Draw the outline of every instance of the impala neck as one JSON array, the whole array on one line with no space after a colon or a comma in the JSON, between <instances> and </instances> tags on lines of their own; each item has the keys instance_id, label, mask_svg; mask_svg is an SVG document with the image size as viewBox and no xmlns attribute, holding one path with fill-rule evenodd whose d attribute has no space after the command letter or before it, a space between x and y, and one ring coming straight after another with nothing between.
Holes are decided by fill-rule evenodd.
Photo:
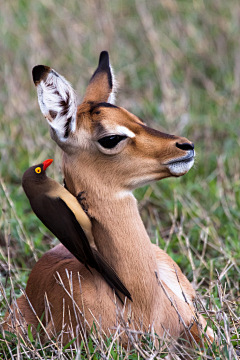
<instances>
[{"instance_id":1,"label":"impala neck","mask_svg":"<svg viewBox=\"0 0 240 360\"><path fill-rule=\"evenodd\" d=\"M157 268L156 258L152 250L151 243L139 214L136 200L131 193L120 199L114 198L99 199L94 208L89 209L94 217L92 222L93 226L93 233L96 245L99 251L115 270L124 284L131 293L134 305L137 303L140 311L147 319L151 318L152 309L150 305L156 297L160 297L160 290L157 284L155 272Z\"/></svg>"},{"instance_id":2,"label":"impala neck","mask_svg":"<svg viewBox=\"0 0 240 360\"><path fill-rule=\"evenodd\" d=\"M87 203L89 207L88 212L91 218L93 227L93 234L98 250L115 270L124 284L130 292L132 296L134 306L138 306L139 310L149 319L152 311L150 304L158 298L161 302L161 293L160 288L157 284L155 272L157 268L156 258L152 248L150 240L140 216L137 206L137 201L131 193L118 192L103 186L100 190L93 176L79 178L87 174L84 170L80 173L74 175L74 184L71 180L71 177L67 177L68 172L65 167L65 178L69 191L76 195L84 189L86 196Z\"/></svg>"},{"instance_id":3,"label":"impala neck","mask_svg":"<svg viewBox=\"0 0 240 360\"><path fill-rule=\"evenodd\" d=\"M136 286L135 275L138 277L143 273L145 278L147 271L155 277L154 272L157 268L157 264L151 249L151 243L139 214L136 200L131 193L120 199L114 197L110 199L99 199L98 203L90 210L93 217L93 233L97 247L101 253L117 271L122 276L127 279L128 283L132 287ZM140 281L141 287L144 286L144 281ZM157 281L154 278L154 283ZM150 288L148 283L147 288Z\"/></svg>"}]
</instances>

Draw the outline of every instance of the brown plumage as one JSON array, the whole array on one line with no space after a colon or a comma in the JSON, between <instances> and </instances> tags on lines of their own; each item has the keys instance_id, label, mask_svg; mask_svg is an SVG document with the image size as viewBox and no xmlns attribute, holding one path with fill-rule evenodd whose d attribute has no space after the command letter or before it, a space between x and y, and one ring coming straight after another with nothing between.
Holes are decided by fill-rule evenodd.
<instances>
[{"instance_id":1,"label":"brown plumage","mask_svg":"<svg viewBox=\"0 0 240 360\"><path fill-rule=\"evenodd\" d=\"M111 266L108 264L97 250L90 246L93 241L91 230L91 222L80 205L77 200L69 191L52 179L47 176L45 170L52 162L52 158L40 164L33 166L26 170L23 176L22 183L23 188L30 202L32 209L37 216L43 223L60 241L79 261L85 265L90 272L92 267L98 271L113 290L114 290L119 298L117 291L121 292L131 300L131 296L129 292L123 284Z\"/></svg>"}]
</instances>

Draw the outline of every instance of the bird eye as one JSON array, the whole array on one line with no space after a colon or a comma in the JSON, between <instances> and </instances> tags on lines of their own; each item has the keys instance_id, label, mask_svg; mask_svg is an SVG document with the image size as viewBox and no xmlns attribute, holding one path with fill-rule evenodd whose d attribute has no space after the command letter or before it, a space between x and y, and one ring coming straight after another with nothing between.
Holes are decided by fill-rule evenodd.
<instances>
[{"instance_id":1,"label":"bird eye","mask_svg":"<svg viewBox=\"0 0 240 360\"><path fill-rule=\"evenodd\" d=\"M35 169L35 171L37 174L41 173L41 169L42 168L38 167Z\"/></svg>"},{"instance_id":2,"label":"bird eye","mask_svg":"<svg viewBox=\"0 0 240 360\"><path fill-rule=\"evenodd\" d=\"M127 136L115 135L111 135L113 136L107 136L100 139L98 141L101 146L105 148L110 149L114 148L119 142L127 138Z\"/></svg>"}]
</instances>

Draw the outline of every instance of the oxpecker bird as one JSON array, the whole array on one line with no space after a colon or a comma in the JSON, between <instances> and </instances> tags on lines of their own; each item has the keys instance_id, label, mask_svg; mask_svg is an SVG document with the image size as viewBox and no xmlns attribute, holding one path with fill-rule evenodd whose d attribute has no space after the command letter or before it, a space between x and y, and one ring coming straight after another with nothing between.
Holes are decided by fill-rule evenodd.
<instances>
[{"instance_id":1,"label":"oxpecker bird","mask_svg":"<svg viewBox=\"0 0 240 360\"><path fill-rule=\"evenodd\" d=\"M94 248L90 244L94 242L93 236L91 230L91 222L89 218L82 208L78 201L69 191L52 179L46 176L46 168L52 163L53 159L49 159L38 165L33 166L26 170L23 176L22 183L23 188L30 202L32 209L37 216L43 223L60 241L79 261L85 265L90 272L92 267L98 271L113 290L119 298L118 290L132 301L131 296L129 292L123 284L114 270L104 259L100 253Z\"/></svg>"}]
</instances>

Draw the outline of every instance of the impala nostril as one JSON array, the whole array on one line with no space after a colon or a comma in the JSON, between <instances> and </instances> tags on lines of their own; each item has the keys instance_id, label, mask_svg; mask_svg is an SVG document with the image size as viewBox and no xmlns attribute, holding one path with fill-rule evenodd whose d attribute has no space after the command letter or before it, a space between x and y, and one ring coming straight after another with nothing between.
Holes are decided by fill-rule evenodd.
<instances>
[{"instance_id":1,"label":"impala nostril","mask_svg":"<svg viewBox=\"0 0 240 360\"><path fill-rule=\"evenodd\" d=\"M176 147L180 148L179 149L187 151L188 150L193 150L194 148L194 144L192 143L185 143L179 144L181 143L176 143Z\"/></svg>"}]
</instances>

